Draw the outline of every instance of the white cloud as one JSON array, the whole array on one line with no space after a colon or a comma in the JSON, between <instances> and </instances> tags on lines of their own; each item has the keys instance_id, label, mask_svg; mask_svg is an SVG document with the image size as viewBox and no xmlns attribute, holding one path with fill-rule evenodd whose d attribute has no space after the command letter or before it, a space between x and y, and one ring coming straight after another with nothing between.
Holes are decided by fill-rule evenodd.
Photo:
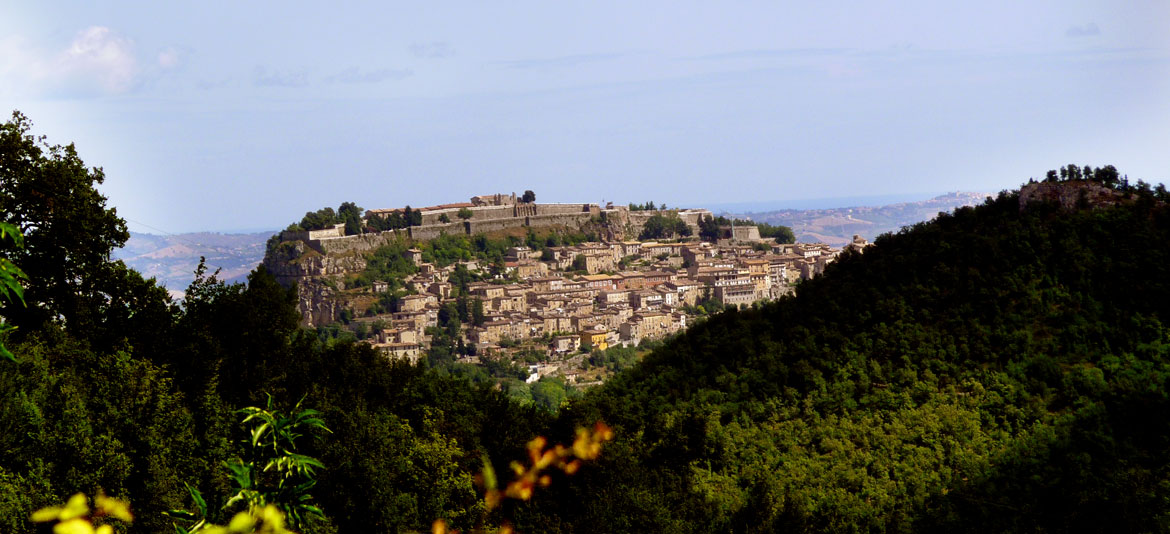
<instances>
[{"instance_id":1,"label":"white cloud","mask_svg":"<svg viewBox=\"0 0 1170 534\"><path fill-rule=\"evenodd\" d=\"M173 48L168 48L158 53L157 60L159 66L165 69L175 68L180 63L180 56L177 50Z\"/></svg>"},{"instance_id":2,"label":"white cloud","mask_svg":"<svg viewBox=\"0 0 1170 534\"><path fill-rule=\"evenodd\" d=\"M67 47L55 51L40 49L21 36L15 35L0 39L0 94L32 95L36 96L65 95L77 96L126 92L137 85L140 71L134 52L133 42L106 27L92 26L77 33Z\"/></svg>"},{"instance_id":3,"label":"white cloud","mask_svg":"<svg viewBox=\"0 0 1170 534\"><path fill-rule=\"evenodd\" d=\"M92 26L78 33L69 47L64 53L58 56L58 65L70 84L78 83L84 86L96 84L107 92L118 93L127 91L137 83L138 65L133 52L133 42L119 35L108 28L100 26Z\"/></svg>"}]
</instances>

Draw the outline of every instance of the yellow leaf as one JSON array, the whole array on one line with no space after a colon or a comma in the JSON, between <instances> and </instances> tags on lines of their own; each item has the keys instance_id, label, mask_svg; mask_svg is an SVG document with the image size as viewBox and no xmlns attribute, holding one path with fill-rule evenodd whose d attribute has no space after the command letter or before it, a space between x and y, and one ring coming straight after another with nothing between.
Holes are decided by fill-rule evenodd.
<instances>
[{"instance_id":1,"label":"yellow leaf","mask_svg":"<svg viewBox=\"0 0 1170 534\"><path fill-rule=\"evenodd\" d=\"M76 518L61 522L55 525L53 529L54 534L94 534L94 528L88 521L80 518Z\"/></svg>"},{"instance_id":2,"label":"yellow leaf","mask_svg":"<svg viewBox=\"0 0 1170 534\"><path fill-rule=\"evenodd\" d=\"M493 489L487 491L485 495L485 505L488 510L491 510L498 506L502 498L502 493L498 490Z\"/></svg>"},{"instance_id":3,"label":"yellow leaf","mask_svg":"<svg viewBox=\"0 0 1170 534\"><path fill-rule=\"evenodd\" d=\"M282 532L284 528L285 515L274 505L266 505L261 511L260 515L266 527L275 532Z\"/></svg>"},{"instance_id":4,"label":"yellow leaf","mask_svg":"<svg viewBox=\"0 0 1170 534\"><path fill-rule=\"evenodd\" d=\"M614 435L614 431L607 425L603 422L598 421L595 425L594 432L597 437L602 441L608 441L613 439Z\"/></svg>"},{"instance_id":5,"label":"yellow leaf","mask_svg":"<svg viewBox=\"0 0 1170 534\"><path fill-rule=\"evenodd\" d=\"M86 496L82 493L77 493L70 498L65 505L64 510L60 513L59 518L62 521L66 521L83 516L88 515L89 511Z\"/></svg>"},{"instance_id":6,"label":"yellow leaf","mask_svg":"<svg viewBox=\"0 0 1170 534\"><path fill-rule=\"evenodd\" d=\"M588 456L590 444L588 437L584 429L578 428L577 437L574 441L572 448L575 456L584 459L588 459Z\"/></svg>"},{"instance_id":7,"label":"yellow leaf","mask_svg":"<svg viewBox=\"0 0 1170 534\"><path fill-rule=\"evenodd\" d=\"M95 534L113 534L113 530L112 526L108 525L102 525L96 528Z\"/></svg>"},{"instance_id":8,"label":"yellow leaf","mask_svg":"<svg viewBox=\"0 0 1170 534\"><path fill-rule=\"evenodd\" d=\"M63 509L62 507L53 506L51 507L47 507L36 511L32 514L31 519L34 522L45 522L57 520Z\"/></svg>"},{"instance_id":9,"label":"yellow leaf","mask_svg":"<svg viewBox=\"0 0 1170 534\"><path fill-rule=\"evenodd\" d=\"M552 464L556 457L555 452L550 450L541 455L534 466L537 471L542 470Z\"/></svg>"},{"instance_id":10,"label":"yellow leaf","mask_svg":"<svg viewBox=\"0 0 1170 534\"><path fill-rule=\"evenodd\" d=\"M232 532L247 532L251 530L255 524L254 518L248 512L240 512L234 516L228 525L228 530Z\"/></svg>"},{"instance_id":11,"label":"yellow leaf","mask_svg":"<svg viewBox=\"0 0 1170 534\"><path fill-rule=\"evenodd\" d=\"M100 511L105 514L125 522L132 522L133 518L129 510L128 503L112 498L108 497L103 494L98 494L95 498L95 507Z\"/></svg>"}]
</instances>

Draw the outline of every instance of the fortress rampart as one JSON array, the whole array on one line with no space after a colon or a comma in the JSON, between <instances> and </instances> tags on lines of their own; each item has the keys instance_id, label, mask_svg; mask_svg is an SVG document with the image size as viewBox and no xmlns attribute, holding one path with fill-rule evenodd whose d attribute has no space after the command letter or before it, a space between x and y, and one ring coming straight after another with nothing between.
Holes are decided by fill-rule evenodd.
<instances>
[{"instance_id":1,"label":"fortress rampart","mask_svg":"<svg viewBox=\"0 0 1170 534\"><path fill-rule=\"evenodd\" d=\"M358 235L344 236L344 226L312 231L281 232L281 241L301 241L314 250L323 254L371 251L405 237L422 242L446 235L471 235L527 227L535 228L556 226L579 227L597 218L610 226L610 238L625 238L638 235L649 218L657 214L674 213L692 228L697 235L699 216L710 216L709 210L630 211L624 206L610 207L603 210L597 203L516 203L506 196L497 195L503 204L484 204L484 198L498 200L493 197L473 197L473 203L422 209L422 225L401 229ZM471 217L465 220L457 216L463 208L471 212ZM441 222L440 217L445 214L449 222Z\"/></svg>"},{"instance_id":2,"label":"fortress rampart","mask_svg":"<svg viewBox=\"0 0 1170 534\"><path fill-rule=\"evenodd\" d=\"M392 230L376 233L319 239L303 240L309 247L323 254L334 254L346 252L362 252L375 249L392 243L397 240L408 237L409 233L404 229L402 230Z\"/></svg>"},{"instance_id":3,"label":"fortress rampart","mask_svg":"<svg viewBox=\"0 0 1170 534\"><path fill-rule=\"evenodd\" d=\"M471 235L522 227L526 226L526 221L522 218L505 218L503 219L497 219L477 221L469 221L467 227L467 234Z\"/></svg>"},{"instance_id":4,"label":"fortress rampart","mask_svg":"<svg viewBox=\"0 0 1170 534\"><path fill-rule=\"evenodd\" d=\"M466 234L466 223L460 220L459 222L441 223L411 227L400 231L407 232L410 237L415 240L424 241L434 239L443 235L454 234Z\"/></svg>"},{"instance_id":5,"label":"fortress rampart","mask_svg":"<svg viewBox=\"0 0 1170 534\"><path fill-rule=\"evenodd\" d=\"M627 211L626 215L629 227L629 233L635 236L639 235L647 220L656 215L667 215L674 214L691 228L692 235L698 235L700 229L698 223L700 217L711 217L710 211L705 209L686 209L682 210L670 210L662 211L658 210L638 211Z\"/></svg>"}]
</instances>

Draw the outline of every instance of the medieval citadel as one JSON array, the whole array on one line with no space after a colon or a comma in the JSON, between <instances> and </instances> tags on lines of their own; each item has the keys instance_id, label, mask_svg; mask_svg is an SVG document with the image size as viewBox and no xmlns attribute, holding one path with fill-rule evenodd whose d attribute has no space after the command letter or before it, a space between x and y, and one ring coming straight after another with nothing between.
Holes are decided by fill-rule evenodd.
<instances>
[{"instance_id":1,"label":"medieval citadel","mask_svg":"<svg viewBox=\"0 0 1170 534\"><path fill-rule=\"evenodd\" d=\"M322 230L281 232L281 241L300 241L323 254L373 249L403 237L418 241L430 240L446 234L485 234L519 228L565 227L579 228L588 223L595 223L603 232L599 239L610 241L633 238L639 235L646 221L655 215L668 212L675 215L690 227L694 235L698 235L700 217L711 217L711 212L705 209L654 210L632 211L626 206L615 206L611 203L603 207L595 203L526 203L518 201L516 195L495 194L470 197L470 202L438 205L418 209L422 216L421 225L400 229L346 236L342 226ZM751 234L755 227L742 227L737 229L740 239L758 239L758 232ZM403 208L366 210L366 216L403 212ZM458 216L462 209L471 214L464 220Z\"/></svg>"},{"instance_id":2,"label":"medieval citadel","mask_svg":"<svg viewBox=\"0 0 1170 534\"><path fill-rule=\"evenodd\" d=\"M756 225L722 226L712 240L700 241L701 221L712 218L707 209L632 209L628 206L522 202L512 193L471 197L470 202L439 205L412 210L413 225L379 232L369 225L370 219L402 215L408 208L367 210L360 234L347 235L343 223L321 230L281 232L278 245L270 248L263 264L283 285L297 287L302 323L309 327L343 324L390 357L417 361L427 356L434 343L446 343L448 352L456 348L463 363L478 363L482 357L512 359L517 353L541 355L533 375L555 374L580 381L581 359L592 350L659 339L685 328L694 316L726 307L739 307L788 294L796 282L816 275L843 250L822 244L789 244L761 238ZM443 236L482 236L510 240L505 254L492 264L480 258L454 262L437 260L427 243ZM366 270L371 257L391 245L411 264L410 273L395 280L373 280L368 286L354 282ZM587 232L588 241L530 248L521 237L542 232ZM665 240L639 240L647 223L655 217L683 223L687 228ZM462 322L450 318L458 302L464 314ZM858 237L847 248L863 249L868 243ZM397 286L389 308L381 306ZM474 281L458 280L466 272Z\"/></svg>"}]
</instances>

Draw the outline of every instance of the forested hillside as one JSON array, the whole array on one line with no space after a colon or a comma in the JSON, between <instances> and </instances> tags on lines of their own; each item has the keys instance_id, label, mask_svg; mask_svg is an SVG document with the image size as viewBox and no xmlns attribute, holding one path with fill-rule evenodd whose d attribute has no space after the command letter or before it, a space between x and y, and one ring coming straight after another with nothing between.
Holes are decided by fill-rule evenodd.
<instances>
[{"instance_id":1,"label":"forested hillside","mask_svg":"<svg viewBox=\"0 0 1170 534\"><path fill-rule=\"evenodd\" d=\"M1127 184L1109 167L1049 180L1080 203L1070 210L1043 201L1022 207L1017 191L881 238L863 254L848 255L786 299L756 310L724 313L689 331L563 413L559 425L601 418L613 424L619 438L598 468L553 489L523 511L526 531L668 531L672 532L831 531L1107 532L1167 530L1170 521L1170 402L1167 398L1170 354L1170 254L1162 244L1170 238L1170 215L1165 188ZM1111 189L1106 202L1090 203L1082 190Z\"/></svg>"},{"instance_id":2,"label":"forested hillside","mask_svg":"<svg viewBox=\"0 0 1170 534\"><path fill-rule=\"evenodd\" d=\"M163 515L166 510L199 508L187 485L198 490L207 506L206 519L224 524L244 503L222 506L243 490L260 492L276 502L314 504L324 512L292 526L299 532L388 532L427 529L439 517L459 528L499 524L499 516L489 516L473 479L487 456L503 474L511 460L524 458L525 444L542 430L550 415L534 406L519 406L503 392L409 365L390 363L367 345L326 339L299 327L294 291L280 287L261 267L250 275L247 284L225 284L201 268L179 307L160 286L108 257L128 238L124 223L94 188L105 176L81 162L72 146L50 145L29 133L32 124L19 114L0 126L0 258L0 314L6 331L0 341L14 359L0 358L0 532L34 532L29 514L42 507L63 504L73 493L104 494L129 501L135 516L129 532L175 532L174 524L191 526ZM292 414L303 408L315 409L327 429L302 429L291 451L324 464L311 479L258 474L255 486L242 487L230 467L267 458L249 445L254 438L240 410L248 406L266 408L271 394L273 412ZM22 282L24 291L12 293L10 282ZM571 441L572 432L552 439ZM276 487L292 479L297 486Z\"/></svg>"},{"instance_id":3,"label":"forested hillside","mask_svg":"<svg viewBox=\"0 0 1170 534\"><path fill-rule=\"evenodd\" d=\"M1170 329L1170 211L1166 190L1120 180L1112 167L1051 172L1040 194L1003 193L996 199L878 239L864 254L849 253L785 299L757 309L717 314L653 351L645 360L553 414L533 404L520 405L505 392L432 369L389 362L368 346L299 328L295 291L283 288L261 267L243 284L224 284L200 268L180 307L155 283L109 257L128 237L124 223L95 188L105 176L81 162L72 146L47 145L19 113L0 128L0 349L0 396L0 532L33 532L32 511L65 502L76 492L128 500L135 520L117 531L170 532L204 518L221 524L252 503L279 504L302 533L427 531L438 518L464 531L514 525L522 532L1018 531L1162 531L1170 528ZM564 468L547 479L533 476L500 503L491 481L503 488L512 473L511 460ZM556 463L570 454L591 458L599 445L580 438L595 421L606 421L617 435L595 462Z\"/></svg>"}]
</instances>

